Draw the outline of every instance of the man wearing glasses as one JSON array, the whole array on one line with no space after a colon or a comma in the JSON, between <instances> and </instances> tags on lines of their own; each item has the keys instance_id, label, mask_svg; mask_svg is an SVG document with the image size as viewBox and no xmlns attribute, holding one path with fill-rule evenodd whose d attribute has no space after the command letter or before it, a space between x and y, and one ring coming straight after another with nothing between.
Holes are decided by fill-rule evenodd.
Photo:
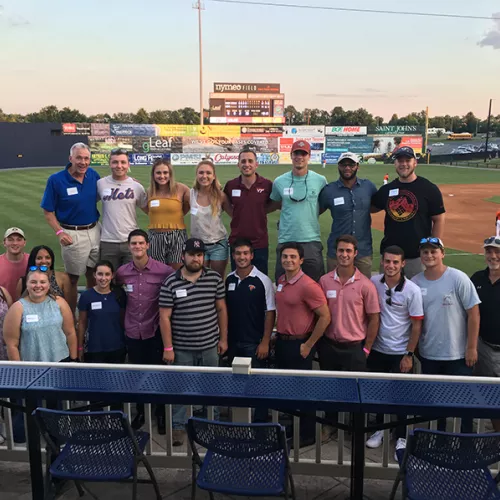
<instances>
[{"instance_id":1,"label":"man wearing glasses","mask_svg":"<svg viewBox=\"0 0 500 500\"><path fill-rule=\"evenodd\" d=\"M327 265L327 272L333 271L337 266L337 262L335 250L335 242L338 237L345 234L350 234L356 237L358 241L358 253L355 259L355 267L368 278L371 278L372 264L372 252L371 215L370 211L371 199L377 190L375 186L370 180L358 178L359 156L349 151L341 155L338 162L339 179L327 185L320 194L319 201L321 213L329 209L333 220L330 234L328 238Z\"/></svg>"},{"instance_id":2,"label":"man wearing glasses","mask_svg":"<svg viewBox=\"0 0 500 500\"><path fill-rule=\"evenodd\" d=\"M500 377L500 330L499 326L500 294L500 236L493 236L484 240L484 250L487 267L473 274L471 280L475 287L481 301L479 306L480 314L480 324L478 346L478 361L475 367L475 374L480 376L495 377ZM500 432L500 420L491 420L496 432Z\"/></svg>"},{"instance_id":3,"label":"man wearing glasses","mask_svg":"<svg viewBox=\"0 0 500 500\"><path fill-rule=\"evenodd\" d=\"M425 318L419 345L420 360L423 374L454 375L472 375L474 365L477 361L477 346L480 320L479 309L480 300L473 284L467 275L459 270L445 265L443 261L445 254L443 242L437 237L427 237L420 240L420 254L425 271L416 275L412 280L421 288ZM472 432L472 419L462 419L462 432ZM438 430L445 430L446 423L444 418L438 422Z\"/></svg>"},{"instance_id":4,"label":"man wearing glasses","mask_svg":"<svg viewBox=\"0 0 500 500\"><path fill-rule=\"evenodd\" d=\"M142 185L128 175L130 163L127 150L118 148L111 151L109 162L111 175L100 179L97 183L99 197L102 201L102 209L103 213L100 252L100 259L108 260L112 263L115 271L122 265L132 261L132 256L129 249L128 236L132 231L138 228L136 207L143 209L147 206L147 195Z\"/></svg>"},{"instance_id":5,"label":"man wearing glasses","mask_svg":"<svg viewBox=\"0 0 500 500\"><path fill-rule=\"evenodd\" d=\"M270 205L269 212L281 208L279 224L275 279L278 281L279 277L285 273L281 263L281 250L286 242L300 242L304 250L303 272L317 282L324 273L324 265L319 220L319 195L321 191L327 184L326 178L308 169L311 147L308 142L300 140L293 143L291 152L292 170L280 176L275 179L270 197L272 201Z\"/></svg>"},{"instance_id":6,"label":"man wearing glasses","mask_svg":"<svg viewBox=\"0 0 500 500\"><path fill-rule=\"evenodd\" d=\"M414 353L420 337L424 317L422 299L420 288L414 283L406 279L404 275L405 258L403 250L397 246L389 246L384 251L382 258L384 273L372 277L371 281L376 287L381 311L379 331L367 360L368 368L371 372L390 373L407 373L412 371ZM401 425L396 428L396 450L406 448L406 426ZM373 449L382 446L384 431L376 431L367 441L366 446ZM383 414L377 414L377 423L383 423Z\"/></svg>"}]
</instances>

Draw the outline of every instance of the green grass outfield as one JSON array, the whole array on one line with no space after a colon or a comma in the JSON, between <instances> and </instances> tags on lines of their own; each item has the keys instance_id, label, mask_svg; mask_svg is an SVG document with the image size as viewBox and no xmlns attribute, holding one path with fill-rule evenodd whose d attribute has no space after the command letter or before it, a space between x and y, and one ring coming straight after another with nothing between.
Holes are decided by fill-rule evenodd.
<instances>
[{"instance_id":1,"label":"green grass outfield","mask_svg":"<svg viewBox=\"0 0 500 500\"><path fill-rule=\"evenodd\" d=\"M28 240L27 251L37 244L45 244L53 248L56 253L56 266L59 271L63 269L57 238L46 223L39 205L48 176L61 169L38 168L26 169L0 171L0 208L1 232L12 226L20 226L25 232ZM429 179L437 184L458 184L499 183L500 191L500 171L491 171L461 168L455 168L438 165L419 165L418 174ZM461 269L469 275L484 265L483 257L478 255L470 255L453 248L449 241L451 247L446 249L450 255L445 259L448 265ZM371 179L378 187L382 184L384 174L388 172L391 178L395 177L394 167L390 165L362 165L358 176ZM270 251L270 276L273 276L275 264L275 248L277 240L277 225L279 211L269 215ZM290 169L289 165L259 166L259 173L265 177L273 179ZM194 167L177 167L175 171L177 180L191 186L194 178ZM219 166L216 171L223 186L226 181L237 176L239 172L236 166ZM149 185L150 167L134 166L131 174L145 186ZM330 212L326 212L320 218L322 238L325 247L331 224ZM337 167L332 165L323 170L319 165L311 168L326 176L329 181L338 179ZM374 270L379 268L378 248L382 235L380 231L373 230L374 242ZM147 228L147 217L140 211L139 222L142 228ZM95 168L101 176L108 175L109 171L107 167ZM225 224L229 228L229 220L224 213ZM189 217L185 218L189 225Z\"/></svg>"}]
</instances>

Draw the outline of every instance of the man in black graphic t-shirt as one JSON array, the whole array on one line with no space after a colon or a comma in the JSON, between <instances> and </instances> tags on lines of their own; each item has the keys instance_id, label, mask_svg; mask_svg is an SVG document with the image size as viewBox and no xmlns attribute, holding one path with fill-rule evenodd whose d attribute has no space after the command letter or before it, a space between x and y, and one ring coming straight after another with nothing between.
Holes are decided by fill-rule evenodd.
<instances>
[{"instance_id":1,"label":"man in black graphic t-shirt","mask_svg":"<svg viewBox=\"0 0 500 500\"><path fill-rule=\"evenodd\" d=\"M381 255L387 246L396 245L404 250L406 257L405 274L409 279L423 270L419 253L419 244L421 239L431 235L442 239L444 231L444 225L445 211L442 194L437 186L426 179L415 174L417 162L413 149L409 147L403 147L394 152L395 165L398 178L386 185L382 186L372 198L372 213L385 209L384 234L380 249Z\"/></svg>"}]
</instances>

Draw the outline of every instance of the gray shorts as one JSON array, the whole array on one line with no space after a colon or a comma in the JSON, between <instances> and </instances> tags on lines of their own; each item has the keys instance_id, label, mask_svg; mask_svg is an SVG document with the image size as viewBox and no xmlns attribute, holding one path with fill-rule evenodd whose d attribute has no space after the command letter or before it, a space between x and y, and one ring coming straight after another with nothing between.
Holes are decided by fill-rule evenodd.
<instances>
[{"instance_id":1,"label":"gray shorts","mask_svg":"<svg viewBox=\"0 0 500 500\"><path fill-rule=\"evenodd\" d=\"M478 360L474 369L474 374L478 376L495 377L500 377L500 349L496 349L489 344L485 342L480 338L478 340Z\"/></svg>"},{"instance_id":2,"label":"gray shorts","mask_svg":"<svg viewBox=\"0 0 500 500\"><path fill-rule=\"evenodd\" d=\"M121 266L132 261L132 256L129 249L127 242L107 242L101 241L100 248L100 260L107 260L111 262L113 266L115 271Z\"/></svg>"}]
</instances>

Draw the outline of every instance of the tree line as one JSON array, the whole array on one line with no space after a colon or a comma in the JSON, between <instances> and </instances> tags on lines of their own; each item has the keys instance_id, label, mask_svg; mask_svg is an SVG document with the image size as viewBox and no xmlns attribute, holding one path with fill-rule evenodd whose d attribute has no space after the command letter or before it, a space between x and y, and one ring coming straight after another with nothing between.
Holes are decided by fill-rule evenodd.
<instances>
[{"instance_id":1,"label":"tree line","mask_svg":"<svg viewBox=\"0 0 500 500\"><path fill-rule=\"evenodd\" d=\"M190 107L174 110L157 110L149 112L142 107L135 113L123 113L86 115L78 110L67 107L60 109L54 105L42 107L39 111L24 115L18 114L5 114L0 107L0 122L33 123L51 122L62 123L80 122L85 123L113 123L146 124L150 123L165 124L199 124L199 112ZM401 117L394 113L389 121L385 121L382 116L374 116L364 108L353 110L347 110L340 106L336 106L330 111L313 108L306 108L300 111L290 104L285 109L286 124L291 125L319 125L332 126L355 125L410 125L425 126L425 111L413 112ZM462 116L457 115L453 116L449 115L429 117L429 127L443 128L456 133L464 132L484 134L487 129L487 120L476 117L472 111ZM492 116L490 130L500 137L500 115ZM204 111L204 122L208 124L208 110Z\"/></svg>"}]
</instances>

